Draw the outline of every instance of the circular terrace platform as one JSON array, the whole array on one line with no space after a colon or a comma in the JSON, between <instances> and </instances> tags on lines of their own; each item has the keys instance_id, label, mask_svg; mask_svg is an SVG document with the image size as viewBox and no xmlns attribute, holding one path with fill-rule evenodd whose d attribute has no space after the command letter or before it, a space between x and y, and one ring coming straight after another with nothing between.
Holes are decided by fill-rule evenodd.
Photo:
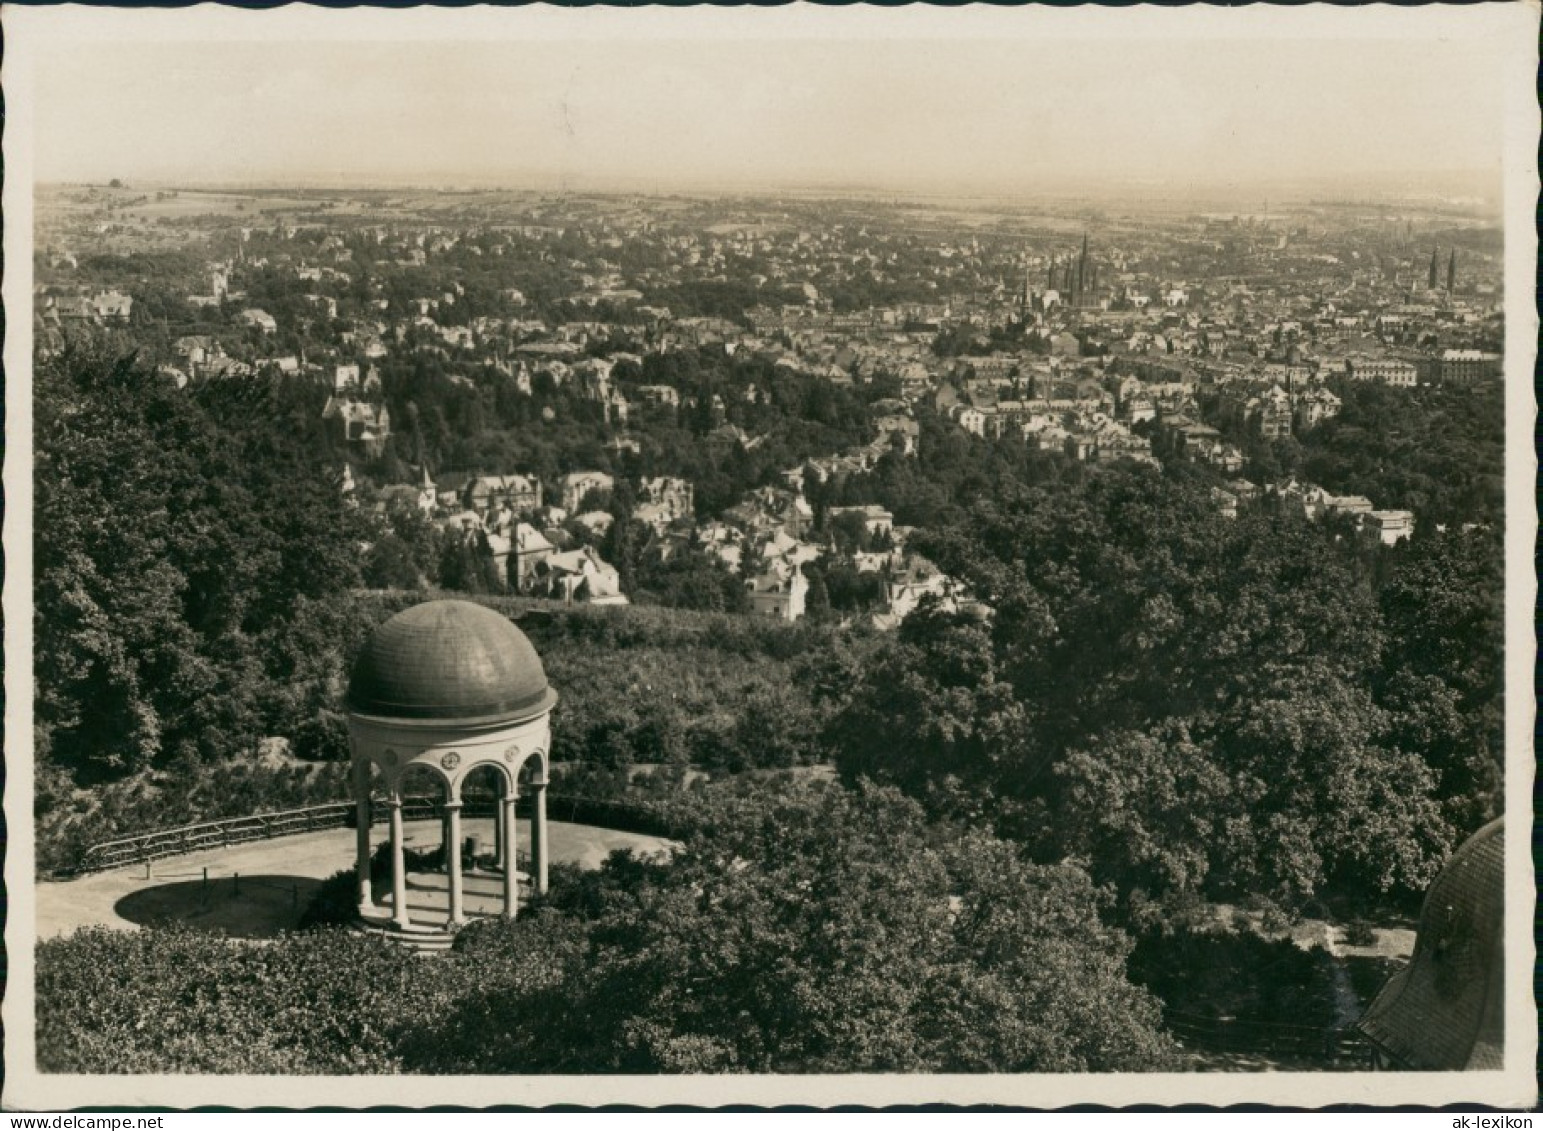
<instances>
[{"instance_id":1,"label":"circular terrace platform","mask_svg":"<svg viewBox=\"0 0 1543 1131\"><path fill-rule=\"evenodd\" d=\"M35 934L38 939L61 937L88 926L128 929L174 923L245 938L270 937L294 928L320 882L354 865L355 830L340 828L199 851L87 875L65 881L38 882L35 887ZM550 830L552 860L595 869L616 848L652 853L669 850L670 843L662 838L552 820ZM438 845L442 827L438 819L405 822L407 846L432 849ZM436 899L431 880L445 881L443 874L411 873L409 906ZM481 876L467 870L468 910L480 910ZM467 834L492 839L492 819L468 819ZM424 924L442 923L446 917L437 904L425 903ZM15 900L11 915L18 920L26 909Z\"/></svg>"}]
</instances>

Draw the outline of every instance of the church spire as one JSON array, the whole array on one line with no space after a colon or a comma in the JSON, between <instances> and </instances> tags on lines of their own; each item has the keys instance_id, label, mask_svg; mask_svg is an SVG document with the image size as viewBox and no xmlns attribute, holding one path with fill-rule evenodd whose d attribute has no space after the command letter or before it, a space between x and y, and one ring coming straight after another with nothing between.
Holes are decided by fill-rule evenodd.
<instances>
[{"instance_id":1,"label":"church spire","mask_svg":"<svg viewBox=\"0 0 1543 1131\"><path fill-rule=\"evenodd\" d=\"M1455 248L1450 251L1447 268L1446 281L1446 289L1449 294L1453 292L1455 288Z\"/></svg>"},{"instance_id":2,"label":"church spire","mask_svg":"<svg viewBox=\"0 0 1543 1131\"><path fill-rule=\"evenodd\" d=\"M1428 278L1428 289L1433 290L1437 289L1438 282L1439 246L1433 246L1429 267Z\"/></svg>"}]
</instances>

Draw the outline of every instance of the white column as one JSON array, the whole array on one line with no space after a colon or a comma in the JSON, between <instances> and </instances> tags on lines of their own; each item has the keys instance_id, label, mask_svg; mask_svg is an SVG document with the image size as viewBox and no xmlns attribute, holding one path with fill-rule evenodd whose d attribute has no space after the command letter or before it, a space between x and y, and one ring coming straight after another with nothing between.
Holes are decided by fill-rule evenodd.
<instances>
[{"instance_id":1,"label":"white column","mask_svg":"<svg viewBox=\"0 0 1543 1131\"><path fill-rule=\"evenodd\" d=\"M501 803L503 835L504 899L504 916L510 919L516 918L518 908L518 893L516 869L516 830L515 807L518 787L512 787Z\"/></svg>"},{"instance_id":2,"label":"white column","mask_svg":"<svg viewBox=\"0 0 1543 1131\"><path fill-rule=\"evenodd\" d=\"M495 800L495 807L493 827L494 842L492 855L495 860L502 860L502 845L504 836L502 798L498 796Z\"/></svg>"},{"instance_id":3,"label":"white column","mask_svg":"<svg viewBox=\"0 0 1543 1131\"><path fill-rule=\"evenodd\" d=\"M404 855L404 836L402 812L402 803L399 797L394 797L389 801L392 851L393 885L393 919L398 927L405 929L412 925L407 907L407 891Z\"/></svg>"},{"instance_id":4,"label":"white column","mask_svg":"<svg viewBox=\"0 0 1543 1131\"><path fill-rule=\"evenodd\" d=\"M448 834L446 846L448 870L449 896L449 922L453 926L464 922L462 869L460 835L461 831L460 819L462 804L458 799L446 804Z\"/></svg>"},{"instance_id":5,"label":"white column","mask_svg":"<svg viewBox=\"0 0 1543 1131\"><path fill-rule=\"evenodd\" d=\"M544 780L531 784L534 793L532 823L531 852L534 891L538 894L545 894L548 889L548 864L549 860L545 794L547 784Z\"/></svg>"},{"instance_id":6,"label":"white column","mask_svg":"<svg viewBox=\"0 0 1543 1131\"><path fill-rule=\"evenodd\" d=\"M371 838L371 804L369 794L369 764L362 762L355 765L356 841L358 895L358 905L362 914L374 909L374 903L370 872Z\"/></svg>"}]
</instances>

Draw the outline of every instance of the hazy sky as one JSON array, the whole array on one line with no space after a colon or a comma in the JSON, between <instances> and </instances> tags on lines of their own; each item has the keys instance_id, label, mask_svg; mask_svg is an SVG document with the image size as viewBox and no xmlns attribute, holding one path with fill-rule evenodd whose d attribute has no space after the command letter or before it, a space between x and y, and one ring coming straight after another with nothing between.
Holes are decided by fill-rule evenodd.
<instances>
[{"instance_id":1,"label":"hazy sky","mask_svg":"<svg viewBox=\"0 0 1543 1131\"><path fill-rule=\"evenodd\" d=\"M716 40L627 42L595 41L424 43L90 43L45 56L38 64L36 166L38 179L309 180L364 182L374 178L442 184L467 179L539 184L637 181L643 184L1048 187L1087 179L1214 183L1499 169L1502 104L1494 60L1483 44L1403 40L948 40Z\"/></svg>"}]
</instances>

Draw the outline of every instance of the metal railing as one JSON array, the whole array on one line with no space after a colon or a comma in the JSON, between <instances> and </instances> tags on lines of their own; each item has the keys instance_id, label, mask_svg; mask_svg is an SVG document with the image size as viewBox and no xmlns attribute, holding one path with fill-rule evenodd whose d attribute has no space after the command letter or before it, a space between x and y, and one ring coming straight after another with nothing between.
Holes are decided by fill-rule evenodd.
<instances>
[{"instance_id":1,"label":"metal railing","mask_svg":"<svg viewBox=\"0 0 1543 1131\"><path fill-rule=\"evenodd\" d=\"M200 851L316 831L354 826L355 802L339 801L315 806L221 819L143 833L94 844L84 850L74 873L83 874ZM628 803L552 795L547 802L549 818L667 836L671 834L660 819L646 809ZM437 819L445 815L442 799L418 796L403 799L403 820ZM493 798L469 797L463 801L463 817L494 817L497 803ZM372 825L386 824L390 810L379 802L372 807ZM518 811L522 817L527 815L528 798L521 798Z\"/></svg>"},{"instance_id":2,"label":"metal railing","mask_svg":"<svg viewBox=\"0 0 1543 1131\"><path fill-rule=\"evenodd\" d=\"M223 819L150 832L91 845L82 854L77 872L91 872L214 848L346 826L350 822L355 806L350 802L335 802L317 806Z\"/></svg>"},{"instance_id":3,"label":"metal railing","mask_svg":"<svg viewBox=\"0 0 1543 1131\"><path fill-rule=\"evenodd\" d=\"M340 801L315 806L229 818L159 830L90 845L83 853L76 873L91 872L209 849L335 828L352 827L356 808L353 801ZM404 800L403 813L405 820L422 820L442 815L443 804L433 799L412 797ZM372 824L385 824L389 819L389 810L377 804L372 814Z\"/></svg>"}]
</instances>

